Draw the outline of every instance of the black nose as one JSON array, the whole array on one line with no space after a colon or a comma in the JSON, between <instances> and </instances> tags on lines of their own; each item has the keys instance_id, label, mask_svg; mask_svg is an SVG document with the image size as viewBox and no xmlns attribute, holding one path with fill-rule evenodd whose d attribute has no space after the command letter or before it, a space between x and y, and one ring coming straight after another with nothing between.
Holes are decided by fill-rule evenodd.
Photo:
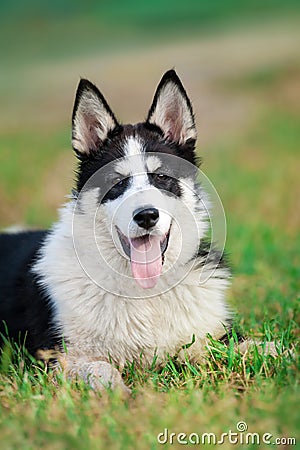
<instances>
[{"instance_id":1,"label":"black nose","mask_svg":"<svg viewBox=\"0 0 300 450\"><path fill-rule=\"evenodd\" d=\"M140 227L145 229L149 229L154 226L155 226L159 219L159 211L155 208L147 208L145 209L140 209L136 210L133 214L133 219Z\"/></svg>"}]
</instances>

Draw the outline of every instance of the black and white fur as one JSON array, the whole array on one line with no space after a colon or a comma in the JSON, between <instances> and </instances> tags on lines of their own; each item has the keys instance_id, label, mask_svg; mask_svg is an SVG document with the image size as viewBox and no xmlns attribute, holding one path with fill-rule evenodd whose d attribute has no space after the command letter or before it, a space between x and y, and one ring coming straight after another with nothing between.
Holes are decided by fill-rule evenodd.
<instances>
[{"instance_id":1,"label":"black and white fur","mask_svg":"<svg viewBox=\"0 0 300 450\"><path fill-rule=\"evenodd\" d=\"M222 257L215 251L209 251L204 242L207 225L207 213L200 200L202 193L190 173L180 173L173 176L159 174L164 155L173 155L196 166L195 144L196 130L191 104L175 71L170 70L162 78L145 122L132 125L121 125L96 87L87 80L81 80L77 91L73 115L72 144L78 158L77 185L70 200L60 211L60 218L50 231L4 234L0 236L0 267L1 271L0 292L1 333L8 334L20 343L24 341L30 352L38 355L40 350L55 349L61 354L68 374L81 377L95 388L110 384L123 386L120 374L114 366L122 368L127 360L149 365L156 354L158 365L168 355L176 355L184 360L186 352L193 361L200 361L204 354L207 333L220 340L230 328L231 313L226 303L225 294L229 283L230 273ZM164 264L158 284L146 290L132 277L130 263L121 240L144 239L145 229L132 219L135 212L147 206L159 210L159 219L151 229L151 233L169 240L163 258ZM73 232L74 216L76 221L76 243L91 271L103 281L108 289L102 289L85 271L74 248ZM102 179L85 189L92 176L111 163L113 168L109 172L110 180ZM108 266L94 258L95 238L113 271L108 271ZM187 273L180 283L174 285L172 267L176 263L176 277L181 270ZM183 210L181 205L187 205L197 225L197 232ZM110 189L100 201L99 193L106 183L111 183ZM180 233L185 233L185 246L178 254ZM180 230L170 215L165 213L165 205L184 229ZM192 340L193 334L197 340L185 351L181 348ZM205 283L199 283L199 273L207 274ZM113 277L111 273L122 273L128 278ZM195 188L199 195L191 194Z\"/></svg>"}]
</instances>

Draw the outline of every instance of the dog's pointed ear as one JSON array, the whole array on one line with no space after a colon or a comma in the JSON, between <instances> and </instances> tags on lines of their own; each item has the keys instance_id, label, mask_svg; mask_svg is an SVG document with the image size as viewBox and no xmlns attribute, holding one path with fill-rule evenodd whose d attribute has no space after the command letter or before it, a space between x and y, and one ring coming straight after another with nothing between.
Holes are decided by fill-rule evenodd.
<instances>
[{"instance_id":1,"label":"dog's pointed ear","mask_svg":"<svg viewBox=\"0 0 300 450\"><path fill-rule=\"evenodd\" d=\"M179 78L174 70L170 70L165 73L158 86L154 96L153 102L148 114L147 121L149 123L158 126L162 131L165 137L170 141L182 144L186 143L189 139L196 140L197 136L193 112L191 103Z\"/></svg>"},{"instance_id":2,"label":"dog's pointed ear","mask_svg":"<svg viewBox=\"0 0 300 450\"><path fill-rule=\"evenodd\" d=\"M87 80L81 79L77 89L72 118L72 145L77 154L85 156L97 151L110 132L119 125L116 119L105 99L96 86Z\"/></svg>"}]
</instances>

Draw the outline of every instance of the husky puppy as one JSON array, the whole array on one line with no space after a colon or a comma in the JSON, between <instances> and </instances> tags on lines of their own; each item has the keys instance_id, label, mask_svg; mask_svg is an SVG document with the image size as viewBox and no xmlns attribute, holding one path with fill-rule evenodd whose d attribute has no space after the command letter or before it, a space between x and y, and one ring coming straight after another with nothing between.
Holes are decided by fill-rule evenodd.
<instances>
[{"instance_id":1,"label":"husky puppy","mask_svg":"<svg viewBox=\"0 0 300 450\"><path fill-rule=\"evenodd\" d=\"M226 303L225 294L229 283L230 273L221 254L205 241L208 225L207 198L197 180L196 131L191 103L182 84L174 70L169 70L161 79L145 122L132 125L123 125L119 123L102 94L90 81L82 79L77 89L72 122L72 144L79 161L77 172L77 183L70 200L60 211L60 219L50 230L1 234L0 240L0 265L1 269L0 292L0 332L24 344L37 357L47 350L57 350L63 358L63 364L69 376L80 377L96 389L106 385L124 387L119 370L129 361L144 365L151 363L154 357L159 365L167 355L176 355L183 360L188 355L192 361L200 361L204 354L207 333L219 340L226 335L231 323L231 313ZM193 340L193 345L184 346Z\"/></svg>"}]
</instances>

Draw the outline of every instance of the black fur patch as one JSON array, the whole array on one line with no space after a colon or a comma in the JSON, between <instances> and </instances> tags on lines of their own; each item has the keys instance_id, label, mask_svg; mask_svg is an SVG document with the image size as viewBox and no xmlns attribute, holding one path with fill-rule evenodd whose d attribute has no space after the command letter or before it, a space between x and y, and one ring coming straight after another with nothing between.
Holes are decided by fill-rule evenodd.
<instances>
[{"instance_id":1,"label":"black fur patch","mask_svg":"<svg viewBox=\"0 0 300 450\"><path fill-rule=\"evenodd\" d=\"M200 265L208 265L212 267L225 269L229 269L229 264L228 259L225 253L218 250L208 241L201 241L198 251L195 257L200 258ZM226 280L228 277L226 275Z\"/></svg>"},{"instance_id":2,"label":"black fur patch","mask_svg":"<svg viewBox=\"0 0 300 450\"><path fill-rule=\"evenodd\" d=\"M42 231L36 231L32 232L25 232L13 234L0 234L0 265L1 269L0 274L0 343L3 337L7 338L7 330L10 339L12 339L21 346L25 344L28 351L34 355L38 349L53 349L61 346L61 340L54 331L54 316L53 311L46 294L38 284L38 280L30 271L39 249L46 236L46 232Z\"/></svg>"},{"instance_id":3,"label":"black fur patch","mask_svg":"<svg viewBox=\"0 0 300 450\"><path fill-rule=\"evenodd\" d=\"M245 337L238 331L234 331L234 333L233 334L233 329L231 325L230 327L226 334L225 334L218 340L221 342L226 345L229 345L229 342L231 338L234 338L235 343L239 344L245 341Z\"/></svg>"},{"instance_id":4,"label":"black fur patch","mask_svg":"<svg viewBox=\"0 0 300 450\"><path fill-rule=\"evenodd\" d=\"M108 201L114 200L123 194L130 184L131 180L131 177L127 177L122 179L111 187L108 191L104 196L102 199L102 193L100 193L100 199L101 203L104 203Z\"/></svg>"},{"instance_id":5,"label":"black fur patch","mask_svg":"<svg viewBox=\"0 0 300 450\"><path fill-rule=\"evenodd\" d=\"M148 176L151 185L165 192L173 194L175 196L180 197L182 193L181 192L180 186L177 180L174 178L170 176L164 174L158 173L149 173Z\"/></svg>"}]
</instances>

